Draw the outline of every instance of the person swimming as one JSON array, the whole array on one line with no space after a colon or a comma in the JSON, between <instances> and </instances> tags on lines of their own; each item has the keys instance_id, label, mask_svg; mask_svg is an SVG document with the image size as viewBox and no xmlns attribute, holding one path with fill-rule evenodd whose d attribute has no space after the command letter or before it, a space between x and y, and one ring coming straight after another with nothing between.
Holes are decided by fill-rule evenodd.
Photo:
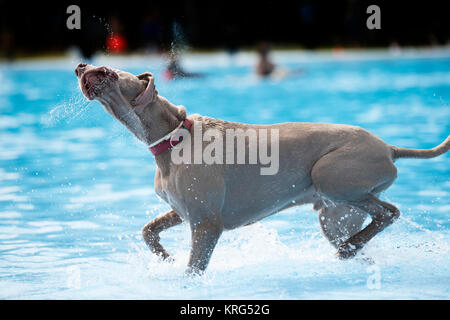
<instances>
[{"instance_id":1,"label":"person swimming","mask_svg":"<svg viewBox=\"0 0 450 320\"><path fill-rule=\"evenodd\" d=\"M204 75L200 73L186 72L188 71L183 70L179 62L179 60L176 54L172 54L171 53L169 62L164 72L164 77L168 80L178 79L183 78L200 78L204 77Z\"/></svg>"},{"instance_id":2,"label":"person swimming","mask_svg":"<svg viewBox=\"0 0 450 320\"><path fill-rule=\"evenodd\" d=\"M300 68L292 70L287 70L284 68L276 66L270 59L270 52L271 48L269 43L263 42L258 45L257 50L259 58L258 62L256 66L256 71L257 75L261 78L275 78L279 79L296 75L303 74L304 70Z\"/></svg>"},{"instance_id":3,"label":"person swimming","mask_svg":"<svg viewBox=\"0 0 450 320\"><path fill-rule=\"evenodd\" d=\"M270 48L269 44L265 43L263 43L258 46L257 51L259 56L259 60L256 67L256 73L261 77L267 77L271 75L274 71L275 69L275 64L270 61L269 56Z\"/></svg>"}]
</instances>

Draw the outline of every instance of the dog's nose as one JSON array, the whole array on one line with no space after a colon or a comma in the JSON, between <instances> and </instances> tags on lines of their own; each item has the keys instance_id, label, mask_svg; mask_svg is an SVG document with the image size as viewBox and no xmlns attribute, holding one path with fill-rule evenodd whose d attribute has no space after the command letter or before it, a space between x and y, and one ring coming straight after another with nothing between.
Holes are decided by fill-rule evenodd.
<instances>
[{"instance_id":1,"label":"dog's nose","mask_svg":"<svg viewBox=\"0 0 450 320\"><path fill-rule=\"evenodd\" d=\"M75 69L75 73L78 77L83 73L85 68L88 65L84 63L80 63Z\"/></svg>"}]
</instances>

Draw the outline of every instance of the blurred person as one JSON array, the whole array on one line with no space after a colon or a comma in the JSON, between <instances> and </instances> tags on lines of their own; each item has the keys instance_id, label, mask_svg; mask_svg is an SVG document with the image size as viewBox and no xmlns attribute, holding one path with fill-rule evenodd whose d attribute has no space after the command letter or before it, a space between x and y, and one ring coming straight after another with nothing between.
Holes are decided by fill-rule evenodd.
<instances>
[{"instance_id":1,"label":"blurred person","mask_svg":"<svg viewBox=\"0 0 450 320\"><path fill-rule=\"evenodd\" d=\"M269 44L265 43L261 43L258 47L257 50L259 58L256 68L256 72L258 76L263 77L267 77L271 75L274 71L275 69L275 64L269 59L270 48Z\"/></svg>"},{"instance_id":2,"label":"blurred person","mask_svg":"<svg viewBox=\"0 0 450 320\"><path fill-rule=\"evenodd\" d=\"M170 80L184 78L201 78L205 76L201 73L186 72L181 66L179 62L179 54L177 53L171 53L169 58L169 62L165 70L164 71L164 76L166 80Z\"/></svg>"},{"instance_id":3,"label":"blurred person","mask_svg":"<svg viewBox=\"0 0 450 320\"><path fill-rule=\"evenodd\" d=\"M204 76L204 75L200 73L196 73L188 72L183 69L180 64L180 56L183 51L187 48L187 44L185 34L183 30L183 26L179 22L175 20L172 24L172 39L171 48L169 54L169 61L167 66L164 72L164 79L169 80L184 78L200 78Z\"/></svg>"},{"instance_id":4,"label":"blurred person","mask_svg":"<svg viewBox=\"0 0 450 320\"><path fill-rule=\"evenodd\" d=\"M303 69L299 68L300 69L289 70L277 66L271 61L270 56L270 52L271 48L269 43L264 42L259 44L257 48L258 56L258 62L256 66L256 71L257 75L261 78L267 78L269 77L279 79L304 73Z\"/></svg>"}]
</instances>

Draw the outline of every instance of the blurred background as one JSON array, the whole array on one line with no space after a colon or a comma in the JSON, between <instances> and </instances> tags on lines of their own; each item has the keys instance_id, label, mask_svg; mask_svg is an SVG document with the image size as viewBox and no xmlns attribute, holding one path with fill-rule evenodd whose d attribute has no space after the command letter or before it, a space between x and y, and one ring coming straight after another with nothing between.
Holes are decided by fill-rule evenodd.
<instances>
[{"instance_id":1,"label":"blurred background","mask_svg":"<svg viewBox=\"0 0 450 320\"><path fill-rule=\"evenodd\" d=\"M147 146L137 140L121 123L111 118L96 101L88 101L80 91L74 69L81 61L136 73L153 72L158 93L176 105L184 105L190 115L196 113L229 121L262 124L288 122L340 123L361 126L392 145L413 148L431 148L442 142L450 133L450 76L449 13L445 1L259 1L131 1L0 1L0 299L450 299L450 153L433 159L407 159L397 161L398 179L381 198L398 206L403 216L374 239L361 252L367 259L337 260L334 249L321 234L317 213L308 205L288 209L250 226L224 233L216 247L205 276L194 281L182 275L188 260L191 235L185 223L161 233L161 242L175 258L173 263L164 262L151 254L141 237L143 225L171 208L154 194L155 161ZM377 4L381 11L381 29L367 29L368 5ZM67 8L75 3L81 9L80 29L67 29ZM372 275L381 280L379 288L367 286Z\"/></svg>"},{"instance_id":2,"label":"blurred background","mask_svg":"<svg viewBox=\"0 0 450 320\"><path fill-rule=\"evenodd\" d=\"M271 42L277 47L314 49L318 48L412 46L431 46L448 44L449 38L450 22L444 1L431 0L426 2L410 1L358 1L352 0L318 1L305 0L295 1L275 1L263 0L255 2L234 0L222 1L190 0L174 1L39 1L24 3L18 1L0 0L0 56L10 58L48 54L60 54L74 46L79 47L85 57L90 57L94 52L108 50L119 53L132 52L159 52L168 50L176 34L182 34L187 45L198 50L224 49L233 52L240 49L248 49L263 41ZM365 9L372 4L376 4L382 8L382 29L370 30L365 27L368 16ZM67 6L77 4L81 10L81 30L67 30ZM114 34L119 36L111 41L108 45L108 39Z\"/></svg>"}]
</instances>

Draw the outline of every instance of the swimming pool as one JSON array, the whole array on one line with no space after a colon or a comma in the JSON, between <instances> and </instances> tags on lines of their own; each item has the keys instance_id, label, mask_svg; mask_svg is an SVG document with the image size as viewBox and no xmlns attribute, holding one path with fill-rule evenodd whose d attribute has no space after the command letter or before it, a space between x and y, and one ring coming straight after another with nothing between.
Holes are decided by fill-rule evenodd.
<instances>
[{"instance_id":1,"label":"swimming pool","mask_svg":"<svg viewBox=\"0 0 450 320\"><path fill-rule=\"evenodd\" d=\"M0 64L0 299L7 299L393 299L450 299L450 177L449 154L427 160L406 159L397 161L399 176L396 182L383 196L399 208L403 215L397 222L372 240L362 252L375 262L370 265L360 259L341 261L334 257L334 250L321 234L317 216L310 206L292 208L253 225L225 233L218 244L205 275L197 280L183 275L189 252L190 234L187 224L180 225L161 234L162 242L175 258L174 263L162 262L150 253L141 238L141 226L169 208L155 196L153 189L155 163L149 151L95 102L88 102L79 91L73 69L80 61L75 56L63 59ZM186 69L207 73L207 78L167 82L161 77L162 59L155 57L98 57L91 63L119 68L135 73L154 72L159 93L174 103L184 105L189 112L240 122L269 123L292 121L343 123L362 126L391 144L404 147L429 148L441 143L450 132L450 49L400 52L385 51L340 53L276 52L273 58L285 67L301 67L306 71L303 76L279 81L260 81L251 75L254 56L247 52L230 57L225 54L191 54L183 60Z\"/></svg>"}]
</instances>

